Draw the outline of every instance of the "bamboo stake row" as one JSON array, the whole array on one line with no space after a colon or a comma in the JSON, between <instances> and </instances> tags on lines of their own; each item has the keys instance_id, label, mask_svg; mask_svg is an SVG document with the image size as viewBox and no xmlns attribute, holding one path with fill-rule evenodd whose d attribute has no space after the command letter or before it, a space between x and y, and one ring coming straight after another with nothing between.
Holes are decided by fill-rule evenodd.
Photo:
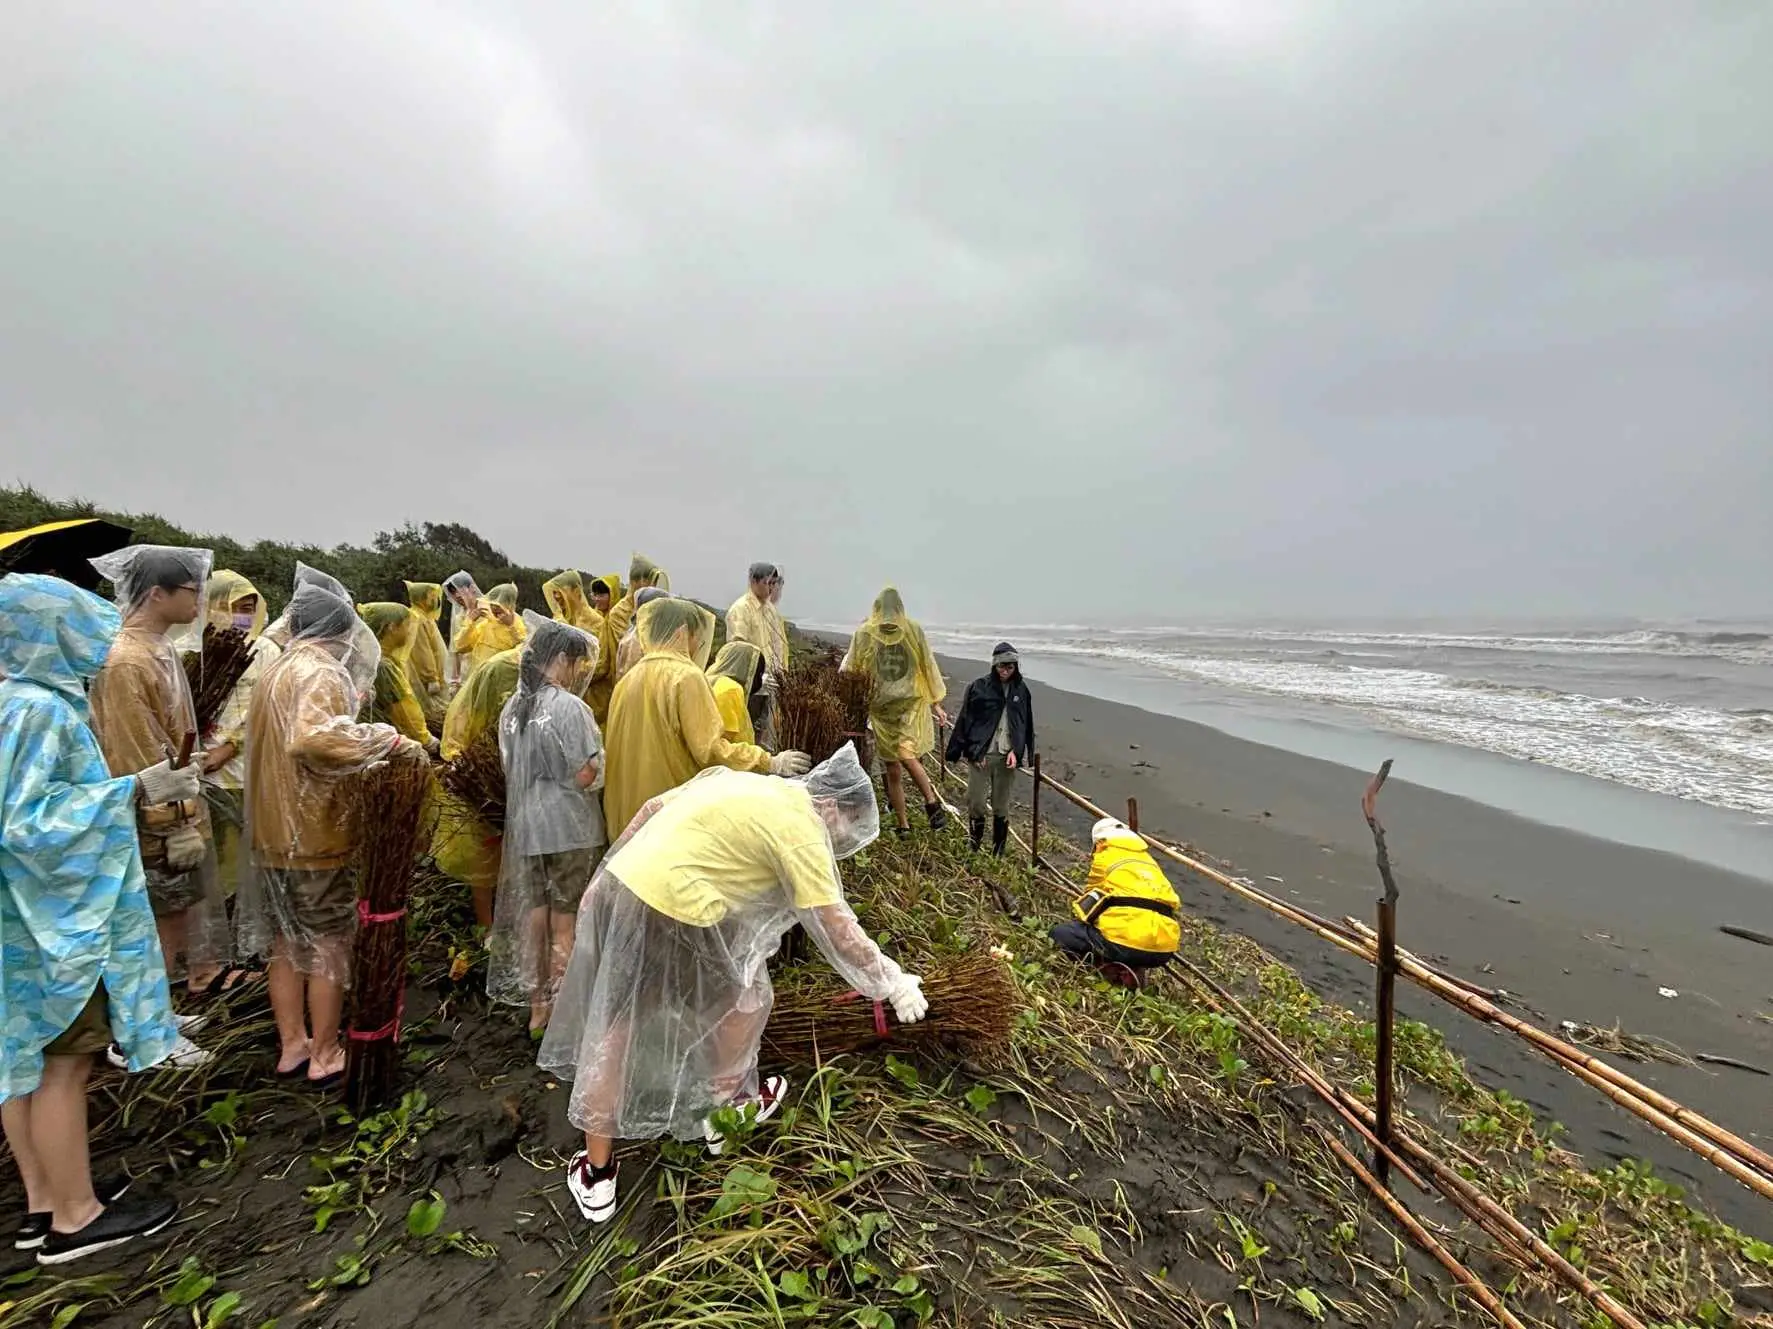
<instances>
[{"instance_id":1,"label":"bamboo stake row","mask_svg":"<svg viewBox=\"0 0 1773 1329\"><path fill-rule=\"evenodd\" d=\"M1400 972L1427 991L1480 1020L1520 1036L1555 1063L1596 1088L1617 1105L1651 1125L1763 1197L1773 1199L1773 1157L1727 1129L1601 1060L1496 1006L1489 992L1435 969L1401 947L1396 953ZM1147 843L1157 853L1370 964L1378 963L1373 931L1351 920L1340 925L1272 896L1148 836ZM1100 818L1111 815L1087 798L1047 775L1042 782L1083 810Z\"/></svg>"}]
</instances>

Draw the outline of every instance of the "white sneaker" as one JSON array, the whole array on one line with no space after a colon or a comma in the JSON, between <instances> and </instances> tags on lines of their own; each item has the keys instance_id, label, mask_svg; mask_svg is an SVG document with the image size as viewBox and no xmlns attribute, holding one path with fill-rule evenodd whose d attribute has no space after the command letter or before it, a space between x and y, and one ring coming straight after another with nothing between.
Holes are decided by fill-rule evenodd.
<instances>
[{"instance_id":1,"label":"white sneaker","mask_svg":"<svg viewBox=\"0 0 1773 1329\"><path fill-rule=\"evenodd\" d=\"M169 1069L181 1071L193 1071L208 1065L215 1059L215 1054L199 1047L181 1034L168 1057L152 1069ZM128 1071L128 1060L118 1046L114 1044L107 1051L107 1060L115 1069Z\"/></svg>"},{"instance_id":2,"label":"white sneaker","mask_svg":"<svg viewBox=\"0 0 1773 1329\"><path fill-rule=\"evenodd\" d=\"M583 1217L595 1225L608 1222L615 1215L617 1187L616 1169L613 1165L607 1176L595 1177L587 1155L583 1150L572 1157L567 1170L568 1188Z\"/></svg>"},{"instance_id":3,"label":"white sneaker","mask_svg":"<svg viewBox=\"0 0 1773 1329\"><path fill-rule=\"evenodd\" d=\"M204 1014L188 1014L184 1015L175 1015L174 1020L178 1031L182 1036L191 1037L203 1031L209 1023L211 1016Z\"/></svg>"},{"instance_id":4,"label":"white sneaker","mask_svg":"<svg viewBox=\"0 0 1773 1329\"><path fill-rule=\"evenodd\" d=\"M753 1125L760 1125L778 1113L790 1085L785 1076L771 1075L762 1080L756 1097L733 1102L732 1106L742 1110L747 1106L754 1106L756 1110L752 1119ZM726 1141L710 1117L704 1120L704 1136L708 1154L716 1158L723 1154Z\"/></svg>"}]
</instances>

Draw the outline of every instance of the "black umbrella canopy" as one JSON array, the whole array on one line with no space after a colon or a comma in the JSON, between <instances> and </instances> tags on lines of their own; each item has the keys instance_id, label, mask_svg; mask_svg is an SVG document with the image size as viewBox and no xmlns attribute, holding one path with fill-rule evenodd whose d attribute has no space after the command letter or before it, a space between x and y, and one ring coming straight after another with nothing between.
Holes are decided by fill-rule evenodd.
<instances>
[{"instance_id":1,"label":"black umbrella canopy","mask_svg":"<svg viewBox=\"0 0 1773 1329\"><path fill-rule=\"evenodd\" d=\"M96 590L102 581L88 560L124 547L129 543L132 533L130 529L103 519L92 518L50 523L19 531L0 533L0 572L36 573L58 576L85 589Z\"/></svg>"}]
</instances>

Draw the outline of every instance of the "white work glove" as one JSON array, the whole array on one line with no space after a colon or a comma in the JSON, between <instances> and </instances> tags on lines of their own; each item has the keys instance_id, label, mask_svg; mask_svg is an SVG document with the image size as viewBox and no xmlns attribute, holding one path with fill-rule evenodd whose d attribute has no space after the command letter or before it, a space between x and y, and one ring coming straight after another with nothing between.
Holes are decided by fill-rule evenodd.
<instances>
[{"instance_id":1,"label":"white work glove","mask_svg":"<svg viewBox=\"0 0 1773 1329\"><path fill-rule=\"evenodd\" d=\"M902 1024L919 1023L927 1014L930 1004L921 989L921 976L903 974L893 990L888 994L887 1001L891 1004L897 1021Z\"/></svg>"},{"instance_id":2,"label":"white work glove","mask_svg":"<svg viewBox=\"0 0 1773 1329\"><path fill-rule=\"evenodd\" d=\"M759 689L765 696L774 698L779 692L780 688L780 681L778 675L773 672L765 672Z\"/></svg>"},{"instance_id":3,"label":"white work glove","mask_svg":"<svg viewBox=\"0 0 1773 1329\"><path fill-rule=\"evenodd\" d=\"M176 803L197 798L201 794L200 773L196 766L190 765L174 770L169 759L144 770L136 775L139 801L145 805L152 806Z\"/></svg>"},{"instance_id":4,"label":"white work glove","mask_svg":"<svg viewBox=\"0 0 1773 1329\"><path fill-rule=\"evenodd\" d=\"M785 751L771 758L770 773L774 775L795 778L805 775L811 768L811 760L809 755L796 751Z\"/></svg>"},{"instance_id":5,"label":"white work glove","mask_svg":"<svg viewBox=\"0 0 1773 1329\"><path fill-rule=\"evenodd\" d=\"M165 842L166 862L170 871L183 873L195 869L203 862L207 847L203 836L196 826L186 825L179 827L167 835Z\"/></svg>"}]
</instances>

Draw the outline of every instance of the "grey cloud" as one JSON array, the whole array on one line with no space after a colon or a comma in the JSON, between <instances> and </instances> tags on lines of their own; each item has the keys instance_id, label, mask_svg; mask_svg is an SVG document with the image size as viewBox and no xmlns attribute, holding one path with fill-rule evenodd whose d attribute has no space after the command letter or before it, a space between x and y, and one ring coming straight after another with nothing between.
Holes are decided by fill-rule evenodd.
<instances>
[{"instance_id":1,"label":"grey cloud","mask_svg":"<svg viewBox=\"0 0 1773 1329\"><path fill-rule=\"evenodd\" d=\"M1601 23L1577 6L1298 5L1247 0L1056 0L1030 5L522 4L24 5L0 23L0 474L233 532L338 541L409 518L465 520L529 562L606 566L642 548L709 599L736 592L753 557L785 564L796 614L854 618L888 579L930 618L1166 618L1201 613L1685 613L1765 611L1773 497L1767 356L1773 345L1773 89L1751 64L1773 37L1773 15L1757 7L1622 6Z\"/></svg>"}]
</instances>

